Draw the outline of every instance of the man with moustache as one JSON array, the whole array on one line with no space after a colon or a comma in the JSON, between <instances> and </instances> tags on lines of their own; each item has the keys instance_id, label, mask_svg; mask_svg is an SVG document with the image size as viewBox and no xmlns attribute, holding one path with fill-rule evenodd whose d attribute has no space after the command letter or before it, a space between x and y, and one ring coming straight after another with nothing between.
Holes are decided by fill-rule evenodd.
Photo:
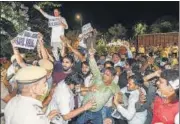
<instances>
[{"instance_id":1,"label":"man with moustache","mask_svg":"<svg viewBox=\"0 0 180 124\"><path fill-rule=\"evenodd\" d=\"M72 56L70 55L65 55L67 56L63 57L62 61L62 65L63 66L59 67L63 69L61 70L62 69L54 71L53 74L53 82L57 84L58 83L60 82L68 76L68 74L69 74L73 71L72 68L74 64L74 60ZM61 65L56 65L59 66ZM56 66L55 67L56 69Z\"/></svg>"}]
</instances>

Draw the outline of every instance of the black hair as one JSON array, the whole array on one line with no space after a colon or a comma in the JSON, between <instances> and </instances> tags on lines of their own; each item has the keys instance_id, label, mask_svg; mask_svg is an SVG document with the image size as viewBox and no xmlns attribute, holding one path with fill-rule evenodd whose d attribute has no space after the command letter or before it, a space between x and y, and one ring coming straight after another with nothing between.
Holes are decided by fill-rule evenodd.
<instances>
[{"instance_id":1,"label":"black hair","mask_svg":"<svg viewBox=\"0 0 180 124\"><path fill-rule=\"evenodd\" d=\"M164 57L162 59L163 62L168 62L168 58Z\"/></svg>"},{"instance_id":2,"label":"black hair","mask_svg":"<svg viewBox=\"0 0 180 124\"><path fill-rule=\"evenodd\" d=\"M110 64L112 68L113 66L114 68L114 63L111 61L107 61L104 63L104 67L107 65L105 64Z\"/></svg>"},{"instance_id":3,"label":"black hair","mask_svg":"<svg viewBox=\"0 0 180 124\"><path fill-rule=\"evenodd\" d=\"M82 63L81 61L81 66L82 68L83 64L87 66L89 66L89 62L87 61L83 61Z\"/></svg>"},{"instance_id":4,"label":"black hair","mask_svg":"<svg viewBox=\"0 0 180 124\"><path fill-rule=\"evenodd\" d=\"M177 99L179 99L179 88L175 90L176 98Z\"/></svg>"},{"instance_id":5,"label":"black hair","mask_svg":"<svg viewBox=\"0 0 180 124\"><path fill-rule=\"evenodd\" d=\"M154 56L154 53L153 52L149 52L149 56L152 57Z\"/></svg>"},{"instance_id":6,"label":"black hair","mask_svg":"<svg viewBox=\"0 0 180 124\"><path fill-rule=\"evenodd\" d=\"M169 69L165 69L161 74L161 78L163 78L169 82L169 81L173 81L177 79L179 79L179 71L177 70Z\"/></svg>"},{"instance_id":7,"label":"black hair","mask_svg":"<svg viewBox=\"0 0 180 124\"><path fill-rule=\"evenodd\" d=\"M169 86L169 81L174 81L178 79L179 79L179 71L178 70L168 69L166 70L165 70L161 73L161 77L165 79L165 81L166 79ZM176 98L177 99L179 99L179 88L177 89L173 89L175 90Z\"/></svg>"},{"instance_id":8,"label":"black hair","mask_svg":"<svg viewBox=\"0 0 180 124\"><path fill-rule=\"evenodd\" d=\"M134 60L132 64L131 63L132 71L139 71L140 70L140 66L141 62L139 61Z\"/></svg>"},{"instance_id":9,"label":"black hair","mask_svg":"<svg viewBox=\"0 0 180 124\"><path fill-rule=\"evenodd\" d=\"M115 76L116 75L116 71L114 67L109 67L105 68L105 70L109 70L111 72L112 76Z\"/></svg>"},{"instance_id":10,"label":"black hair","mask_svg":"<svg viewBox=\"0 0 180 124\"><path fill-rule=\"evenodd\" d=\"M126 61L129 66L133 66L132 65L136 60L132 58L128 58Z\"/></svg>"},{"instance_id":11,"label":"black hair","mask_svg":"<svg viewBox=\"0 0 180 124\"><path fill-rule=\"evenodd\" d=\"M121 74L119 77L118 84L120 88L123 88L127 86L128 82L127 76L127 72L125 71L122 73Z\"/></svg>"},{"instance_id":12,"label":"black hair","mask_svg":"<svg viewBox=\"0 0 180 124\"><path fill-rule=\"evenodd\" d=\"M76 72L73 72L69 74L65 79L66 80L64 80L67 85L73 84L76 85L80 84L84 84L84 80L82 75Z\"/></svg>"},{"instance_id":13,"label":"black hair","mask_svg":"<svg viewBox=\"0 0 180 124\"><path fill-rule=\"evenodd\" d=\"M60 9L61 8L56 7L52 9L54 10L52 11L57 10L60 12L61 12Z\"/></svg>"},{"instance_id":14,"label":"black hair","mask_svg":"<svg viewBox=\"0 0 180 124\"><path fill-rule=\"evenodd\" d=\"M120 57L119 53L113 53L112 58L114 55L118 55L116 56Z\"/></svg>"},{"instance_id":15,"label":"black hair","mask_svg":"<svg viewBox=\"0 0 180 124\"><path fill-rule=\"evenodd\" d=\"M135 73L135 74L129 77L129 79L133 79L135 84L141 87L143 84L143 78L141 74L139 73Z\"/></svg>"},{"instance_id":16,"label":"black hair","mask_svg":"<svg viewBox=\"0 0 180 124\"><path fill-rule=\"evenodd\" d=\"M73 56L72 56L68 54L69 55L64 56L62 59L62 60L66 58L72 63L74 63L74 59Z\"/></svg>"}]
</instances>

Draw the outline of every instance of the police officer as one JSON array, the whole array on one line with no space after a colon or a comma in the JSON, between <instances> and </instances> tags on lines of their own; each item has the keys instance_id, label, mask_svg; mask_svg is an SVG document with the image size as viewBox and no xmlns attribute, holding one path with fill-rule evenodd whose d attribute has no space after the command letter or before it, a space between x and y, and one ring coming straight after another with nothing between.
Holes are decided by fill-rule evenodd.
<instances>
[{"instance_id":1,"label":"police officer","mask_svg":"<svg viewBox=\"0 0 180 124\"><path fill-rule=\"evenodd\" d=\"M4 115L5 113L5 118L6 124L49 124L51 119L58 114L57 111L53 110L46 118L45 114L42 111L42 102L36 99L38 98L36 97L46 94L48 86L46 82L47 78L47 71L44 69L40 67L34 66L28 66L23 68L22 68L19 70L15 76L15 79L18 85L18 92L19 94L17 95L9 101L5 109Z\"/></svg>"}]
</instances>

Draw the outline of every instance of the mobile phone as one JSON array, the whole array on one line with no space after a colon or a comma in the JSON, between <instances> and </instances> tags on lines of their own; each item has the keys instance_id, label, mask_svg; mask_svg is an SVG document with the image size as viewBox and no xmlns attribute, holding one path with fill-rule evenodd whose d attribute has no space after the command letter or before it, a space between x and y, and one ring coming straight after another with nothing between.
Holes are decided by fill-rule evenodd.
<instances>
[{"instance_id":1,"label":"mobile phone","mask_svg":"<svg viewBox=\"0 0 180 124\"><path fill-rule=\"evenodd\" d=\"M116 109L112 112L111 116L117 119L120 119L121 117L120 113L116 110L118 109Z\"/></svg>"}]
</instances>

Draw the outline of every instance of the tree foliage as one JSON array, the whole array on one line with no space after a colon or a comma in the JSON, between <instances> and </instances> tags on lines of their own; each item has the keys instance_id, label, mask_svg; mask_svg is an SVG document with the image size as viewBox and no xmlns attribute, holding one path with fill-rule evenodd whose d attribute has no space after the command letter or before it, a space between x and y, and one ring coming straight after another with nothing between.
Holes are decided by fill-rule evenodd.
<instances>
[{"instance_id":1,"label":"tree foliage","mask_svg":"<svg viewBox=\"0 0 180 124\"><path fill-rule=\"evenodd\" d=\"M150 29L151 34L152 33L164 33L169 32L178 31L179 27L179 24L176 19L170 16L165 16L163 17L158 18L151 26Z\"/></svg>"},{"instance_id":2,"label":"tree foliage","mask_svg":"<svg viewBox=\"0 0 180 124\"><path fill-rule=\"evenodd\" d=\"M148 26L146 24L142 23L137 23L133 28L134 33L134 37L135 37L142 34L146 33L147 29Z\"/></svg>"},{"instance_id":3,"label":"tree foliage","mask_svg":"<svg viewBox=\"0 0 180 124\"><path fill-rule=\"evenodd\" d=\"M99 39L98 41L97 39L97 43L96 50L98 55L102 55L107 53L107 49L105 40L103 39Z\"/></svg>"},{"instance_id":4,"label":"tree foliage","mask_svg":"<svg viewBox=\"0 0 180 124\"><path fill-rule=\"evenodd\" d=\"M6 57L11 55L12 53L12 51L10 41L13 38L19 33L28 28L28 24L29 16L27 13L28 13L28 7L27 7L23 4L19 2L1 2L1 14L0 23L1 35L0 33L1 41L1 52L0 56L6 56Z\"/></svg>"},{"instance_id":5,"label":"tree foliage","mask_svg":"<svg viewBox=\"0 0 180 124\"><path fill-rule=\"evenodd\" d=\"M115 25L109 28L108 30L109 34L114 38L112 39L120 39L118 38L122 39L126 38L126 34L127 30L122 24L115 24Z\"/></svg>"}]
</instances>

